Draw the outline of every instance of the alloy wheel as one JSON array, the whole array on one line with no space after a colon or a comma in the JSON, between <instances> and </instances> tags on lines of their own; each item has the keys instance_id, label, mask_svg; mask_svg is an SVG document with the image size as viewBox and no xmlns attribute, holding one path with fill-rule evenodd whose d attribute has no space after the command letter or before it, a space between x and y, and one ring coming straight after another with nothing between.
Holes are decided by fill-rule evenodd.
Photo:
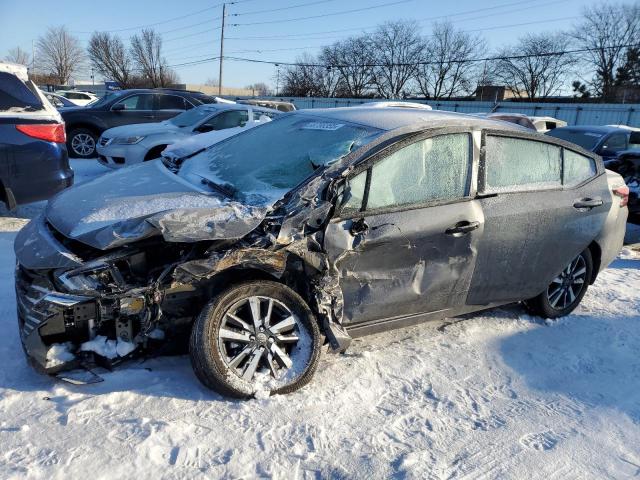
<instances>
[{"instance_id":1,"label":"alloy wheel","mask_svg":"<svg viewBox=\"0 0 640 480\"><path fill-rule=\"evenodd\" d=\"M71 145L73 150L77 155L86 156L90 155L94 152L95 148L95 142L91 135L84 133L77 133L72 139Z\"/></svg>"},{"instance_id":2,"label":"alloy wheel","mask_svg":"<svg viewBox=\"0 0 640 480\"><path fill-rule=\"evenodd\" d=\"M232 305L225 314L218 333L218 343L226 366L245 381L252 382L257 374L263 373L280 380L288 371L296 366L296 355L292 355L297 348L305 347L306 342L310 351L310 342L301 341L303 328L290 308L274 298L261 296L251 296Z\"/></svg>"},{"instance_id":3,"label":"alloy wheel","mask_svg":"<svg viewBox=\"0 0 640 480\"><path fill-rule=\"evenodd\" d=\"M547 297L552 308L559 310L565 309L575 302L584 288L586 287L587 281L586 277L587 267L586 262L582 254L580 255L570 263L552 282L547 290Z\"/></svg>"}]
</instances>

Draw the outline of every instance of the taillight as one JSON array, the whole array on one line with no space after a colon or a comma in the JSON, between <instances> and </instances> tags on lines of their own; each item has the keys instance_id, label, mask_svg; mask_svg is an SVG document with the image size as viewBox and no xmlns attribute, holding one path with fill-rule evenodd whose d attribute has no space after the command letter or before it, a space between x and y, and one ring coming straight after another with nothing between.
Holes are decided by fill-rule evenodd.
<instances>
[{"instance_id":1,"label":"taillight","mask_svg":"<svg viewBox=\"0 0 640 480\"><path fill-rule=\"evenodd\" d=\"M629 198L629 187L625 185L621 186L619 186L613 189L613 193L617 196L621 198L620 203L620 207L623 207L627 206Z\"/></svg>"},{"instance_id":2,"label":"taillight","mask_svg":"<svg viewBox=\"0 0 640 480\"><path fill-rule=\"evenodd\" d=\"M56 143L65 143L66 139L64 124L54 123L50 123L46 124L21 124L15 126L18 131L33 138Z\"/></svg>"}]
</instances>

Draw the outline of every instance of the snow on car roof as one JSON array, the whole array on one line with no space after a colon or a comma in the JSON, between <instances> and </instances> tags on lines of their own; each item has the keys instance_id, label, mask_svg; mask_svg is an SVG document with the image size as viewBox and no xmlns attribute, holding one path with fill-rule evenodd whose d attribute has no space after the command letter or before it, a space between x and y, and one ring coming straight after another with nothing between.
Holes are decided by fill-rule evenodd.
<instances>
[{"instance_id":1,"label":"snow on car roof","mask_svg":"<svg viewBox=\"0 0 640 480\"><path fill-rule=\"evenodd\" d=\"M295 114L321 117L355 123L384 130L391 130L418 123L423 123L427 126L433 127L442 126L470 126L494 128L504 130L516 130L520 131L524 128L505 122L492 120L470 115L452 112L410 108L381 108L359 107L345 107L341 108L297 110Z\"/></svg>"}]
</instances>

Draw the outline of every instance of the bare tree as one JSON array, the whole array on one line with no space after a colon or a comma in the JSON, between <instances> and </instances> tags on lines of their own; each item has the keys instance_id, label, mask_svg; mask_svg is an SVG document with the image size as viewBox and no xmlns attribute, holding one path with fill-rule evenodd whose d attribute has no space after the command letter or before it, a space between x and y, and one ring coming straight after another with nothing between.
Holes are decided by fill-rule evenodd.
<instances>
[{"instance_id":1,"label":"bare tree","mask_svg":"<svg viewBox=\"0 0 640 480\"><path fill-rule=\"evenodd\" d=\"M376 61L373 52L372 45L368 38L364 36L353 37L335 43L323 49L323 55L325 62L340 74L339 83L337 87L338 92L342 96L359 98L365 96L368 92L372 84L373 78L373 69L372 64Z\"/></svg>"},{"instance_id":2,"label":"bare tree","mask_svg":"<svg viewBox=\"0 0 640 480\"><path fill-rule=\"evenodd\" d=\"M247 86L246 89L251 90L255 94L253 95L264 96L270 95L271 91L269 87L265 83L261 82L257 82L259 83L252 84Z\"/></svg>"},{"instance_id":3,"label":"bare tree","mask_svg":"<svg viewBox=\"0 0 640 480\"><path fill-rule=\"evenodd\" d=\"M124 44L121 39L106 32L95 32L90 39L88 49L88 56L93 67L105 78L118 82L122 88L130 88L137 83L132 71L132 64L131 59Z\"/></svg>"},{"instance_id":4,"label":"bare tree","mask_svg":"<svg viewBox=\"0 0 640 480\"><path fill-rule=\"evenodd\" d=\"M432 98L450 98L457 95L471 93L475 86L474 81L478 73L478 65L468 60L476 57L486 50L486 43L482 38L455 29L452 23L447 22L433 24L432 35L425 39L425 49L423 57L423 61L418 70L416 78L419 89L424 96Z\"/></svg>"},{"instance_id":5,"label":"bare tree","mask_svg":"<svg viewBox=\"0 0 640 480\"><path fill-rule=\"evenodd\" d=\"M205 84L206 86L217 87L219 86L219 82L218 78L214 77L209 77L205 82Z\"/></svg>"},{"instance_id":6,"label":"bare tree","mask_svg":"<svg viewBox=\"0 0 640 480\"><path fill-rule=\"evenodd\" d=\"M372 47L376 65L373 71L373 82L379 95L385 98L398 98L405 92L404 90L410 80L415 77L425 48L424 42L419 33L420 28L416 22L408 21L385 22L372 35Z\"/></svg>"},{"instance_id":7,"label":"bare tree","mask_svg":"<svg viewBox=\"0 0 640 480\"><path fill-rule=\"evenodd\" d=\"M627 47L631 44L637 44L640 37L640 4L636 3L631 5L611 4L605 3L584 9L581 22L575 26L572 35L579 47L588 50L581 55L585 64L591 67L593 74L590 84L595 94L607 100L615 97L614 87L616 70L624 60Z\"/></svg>"},{"instance_id":8,"label":"bare tree","mask_svg":"<svg viewBox=\"0 0 640 480\"><path fill-rule=\"evenodd\" d=\"M162 37L152 29L143 29L141 35L134 35L131 40L131 57L136 64L142 78L153 87L165 87L177 82L177 75L168 66L162 54Z\"/></svg>"},{"instance_id":9,"label":"bare tree","mask_svg":"<svg viewBox=\"0 0 640 480\"><path fill-rule=\"evenodd\" d=\"M505 86L510 88L516 97L532 99L548 97L557 93L562 88L576 61L572 55L563 52L567 49L567 37L561 34L529 34L522 38L512 47L503 49L499 54L496 66L497 75Z\"/></svg>"},{"instance_id":10,"label":"bare tree","mask_svg":"<svg viewBox=\"0 0 640 480\"><path fill-rule=\"evenodd\" d=\"M85 57L83 50L78 39L70 34L64 25L57 27L50 27L44 35L38 38L37 43L38 63L41 68L53 76L59 84L67 84L73 73L78 71L83 64Z\"/></svg>"},{"instance_id":11,"label":"bare tree","mask_svg":"<svg viewBox=\"0 0 640 480\"><path fill-rule=\"evenodd\" d=\"M23 65L29 65L30 61L30 55L24 50L19 46L9 50L8 54L4 57L6 61Z\"/></svg>"},{"instance_id":12,"label":"bare tree","mask_svg":"<svg viewBox=\"0 0 640 480\"><path fill-rule=\"evenodd\" d=\"M319 64L317 59L308 53L305 53L298 57L295 65L290 65L285 67L282 72L282 79L283 85L281 89L281 94L288 96L324 96L323 93L326 89L323 84L322 73L323 67Z\"/></svg>"}]
</instances>

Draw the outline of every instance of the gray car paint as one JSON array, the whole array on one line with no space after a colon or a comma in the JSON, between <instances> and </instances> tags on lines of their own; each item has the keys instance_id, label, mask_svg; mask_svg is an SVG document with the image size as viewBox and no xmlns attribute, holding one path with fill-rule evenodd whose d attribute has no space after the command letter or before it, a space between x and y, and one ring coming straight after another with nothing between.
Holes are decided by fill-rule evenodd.
<instances>
[{"instance_id":1,"label":"gray car paint","mask_svg":"<svg viewBox=\"0 0 640 480\"><path fill-rule=\"evenodd\" d=\"M360 334L386 328L413 321L421 314L426 318L440 318L507 302L483 299L481 306L465 304L465 295L474 291L481 278L494 278L498 268L486 260L497 256L480 257L483 239L489 226L500 251L513 252L516 241L526 230L516 234L505 230L513 221L493 224L481 207L492 208L496 200L474 196L473 190L468 200L441 205L426 205L400 211L384 211L366 218L370 229L363 235L350 233L349 228L355 217L330 220L336 195L348 177L377 155L386 156L398 142L415 141L416 136L465 129L474 132L473 179L477 178L480 147L478 138L481 128L525 136L523 129L504 123L448 113L399 110L378 110L354 108L295 113L299 115L326 117L383 129L387 132L323 170L273 205L255 206L256 210L243 210L247 205L233 205L244 212L229 223L226 212L212 224L214 234L202 233L202 225L188 216L184 205L171 204L166 208L146 208L142 214L130 206L183 195L191 200L209 194L173 175L158 162L140 165L138 175L131 175L132 170L117 172L75 189L54 199L47 210L47 220L64 235L100 249L105 249L136 242L141 239L161 235L168 241L197 242L203 239L237 239L231 246L210 250L201 258L190 259L177 266L171 275L178 285L188 285L212 278L231 269L253 268L280 278L293 265L306 273L314 308L334 349L348 347L348 336L341 325L367 326L351 330ZM597 215L586 216L587 223L575 222L552 243L538 245L556 249L559 241L577 247L588 236L617 244L620 227L618 214L607 234L597 231L605 222ZM38 248L26 249L16 243L16 255L21 264L54 269L60 259L37 258ZM478 230L460 238L447 238L443 232L458 221L479 221ZM113 206L120 214L94 223L88 222L92 214ZM219 205L199 208L200 219L230 206L223 202ZM538 258L549 275L565 266ZM20 242L41 243L37 229L31 229L31 236L19 236ZM535 202L525 199L517 203L524 217ZM528 220L549 220L550 214L539 213ZM78 234L73 231L79 223L90 227ZM546 138L548 142L572 148L568 143ZM164 298L153 285L151 298ZM504 237L513 242L511 247L498 244ZM416 215L422 208L438 215ZM487 294L500 296L495 285ZM510 203L506 200L498 207L507 210ZM519 253L513 263L526 261ZM133 188L142 196L130 197ZM611 252L615 247L607 245L602 249ZM499 209L488 216L500 217Z\"/></svg>"}]
</instances>

